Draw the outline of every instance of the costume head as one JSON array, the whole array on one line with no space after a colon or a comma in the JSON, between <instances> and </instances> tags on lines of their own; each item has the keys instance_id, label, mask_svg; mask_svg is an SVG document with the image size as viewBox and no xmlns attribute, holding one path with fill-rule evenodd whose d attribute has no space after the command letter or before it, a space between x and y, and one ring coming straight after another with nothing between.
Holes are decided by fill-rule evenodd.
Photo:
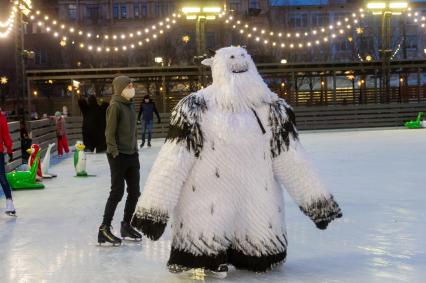
<instances>
[{"instance_id":1,"label":"costume head","mask_svg":"<svg viewBox=\"0 0 426 283\"><path fill-rule=\"evenodd\" d=\"M81 141L77 141L75 145L75 148L80 151L84 151L85 147L84 143Z\"/></svg>"},{"instance_id":2,"label":"costume head","mask_svg":"<svg viewBox=\"0 0 426 283\"><path fill-rule=\"evenodd\" d=\"M145 103L149 103L150 101L150 96L149 95L145 95L144 97L144 101Z\"/></svg>"},{"instance_id":3,"label":"costume head","mask_svg":"<svg viewBox=\"0 0 426 283\"><path fill-rule=\"evenodd\" d=\"M57 111L56 113L55 111L55 117L60 118L61 116L61 112Z\"/></svg>"},{"instance_id":4,"label":"costume head","mask_svg":"<svg viewBox=\"0 0 426 283\"><path fill-rule=\"evenodd\" d=\"M30 149L27 150L27 153L30 154L30 155L35 157L38 153L40 149L39 145L37 144L32 144Z\"/></svg>"},{"instance_id":5,"label":"costume head","mask_svg":"<svg viewBox=\"0 0 426 283\"><path fill-rule=\"evenodd\" d=\"M120 96L122 96L128 100L132 99L135 95L135 90L133 86L132 81L129 77L125 76L117 76L113 81L114 94Z\"/></svg>"},{"instance_id":6,"label":"costume head","mask_svg":"<svg viewBox=\"0 0 426 283\"><path fill-rule=\"evenodd\" d=\"M224 110L237 111L244 109L255 107L264 102L270 102L271 98L275 96L269 89L259 74L255 65L251 57L245 48L232 46L217 50L213 57L203 60L202 64L211 67L213 80L212 87L214 88L213 93L214 98L219 106Z\"/></svg>"}]
</instances>

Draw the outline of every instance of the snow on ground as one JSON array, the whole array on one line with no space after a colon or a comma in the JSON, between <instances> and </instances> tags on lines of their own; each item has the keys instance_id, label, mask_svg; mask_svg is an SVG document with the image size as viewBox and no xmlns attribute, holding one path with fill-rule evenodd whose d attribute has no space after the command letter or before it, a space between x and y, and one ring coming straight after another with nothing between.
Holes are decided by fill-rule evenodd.
<instances>
[{"instance_id":1,"label":"snow on ground","mask_svg":"<svg viewBox=\"0 0 426 283\"><path fill-rule=\"evenodd\" d=\"M301 139L342 208L345 215L342 219L332 223L326 231L320 231L302 214L290 198L286 195L289 246L287 262L284 266L266 274L254 274L247 272L232 271L224 282L423 282L426 275L426 176L424 162L426 155L426 130L417 130L394 129L392 130L316 132L303 132ZM0 282L191 282L169 274L165 266L168 257L170 242L170 229L158 243L145 239L142 244L127 242L121 247L99 247L96 242L98 229L109 190L109 171L105 155L88 155L88 172L98 176L90 178L74 178L72 157L57 163L51 171L58 174L58 178L46 181L46 189L42 191L21 191L14 194L19 217L15 219L0 214ZM163 142L157 139L151 149L144 149L140 155L142 166L141 187ZM118 235L124 200L118 208L114 223L115 230Z\"/></svg>"}]
</instances>

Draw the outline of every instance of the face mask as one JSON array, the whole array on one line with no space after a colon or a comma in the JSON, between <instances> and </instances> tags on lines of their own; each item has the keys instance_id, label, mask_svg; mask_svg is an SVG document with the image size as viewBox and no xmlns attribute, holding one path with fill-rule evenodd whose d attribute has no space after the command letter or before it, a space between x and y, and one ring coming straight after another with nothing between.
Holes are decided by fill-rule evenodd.
<instances>
[{"instance_id":1,"label":"face mask","mask_svg":"<svg viewBox=\"0 0 426 283\"><path fill-rule=\"evenodd\" d=\"M131 100L135 95L135 88L127 88L123 90L122 95L122 96L128 100Z\"/></svg>"}]
</instances>

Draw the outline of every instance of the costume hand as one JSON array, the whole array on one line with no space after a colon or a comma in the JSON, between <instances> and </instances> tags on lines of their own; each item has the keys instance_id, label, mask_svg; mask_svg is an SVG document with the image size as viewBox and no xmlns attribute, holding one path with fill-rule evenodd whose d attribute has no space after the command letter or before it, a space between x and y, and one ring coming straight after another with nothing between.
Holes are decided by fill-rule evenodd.
<instances>
[{"instance_id":1,"label":"costume hand","mask_svg":"<svg viewBox=\"0 0 426 283\"><path fill-rule=\"evenodd\" d=\"M165 230L167 223L167 219L163 219L160 221L155 221L151 218L142 216L143 217L139 217L135 214L133 217L131 225L137 229L143 232L143 234L147 236L150 239L154 241L158 240L163 234Z\"/></svg>"}]
</instances>

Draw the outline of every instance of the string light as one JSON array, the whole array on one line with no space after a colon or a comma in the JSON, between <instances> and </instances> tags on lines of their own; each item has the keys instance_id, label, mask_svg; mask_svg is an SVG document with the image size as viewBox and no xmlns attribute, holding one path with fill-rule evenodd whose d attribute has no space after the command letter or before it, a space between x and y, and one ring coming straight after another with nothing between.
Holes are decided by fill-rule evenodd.
<instances>
[{"instance_id":1,"label":"string light","mask_svg":"<svg viewBox=\"0 0 426 283\"><path fill-rule=\"evenodd\" d=\"M321 41L326 42L339 36L344 35L346 30L352 30L355 23L359 23L359 15L353 12L352 17L347 17L343 20L327 26L328 27L321 27L310 31L289 33L269 31L252 26L248 23L244 23L239 20L234 20L234 16L229 16L225 21L226 24L232 24L232 28L242 34L246 34L248 38L252 38L253 34L258 34L254 37L257 42L262 42L266 45L272 45L273 47L280 46L282 49L287 47L292 48L297 47L301 48L305 47L312 47L313 45L311 41L314 41L316 45L319 45ZM282 43L280 44L276 42L277 37L280 41L292 40L296 42L289 42L288 44ZM316 41L314 37L318 37Z\"/></svg>"},{"instance_id":2,"label":"string light","mask_svg":"<svg viewBox=\"0 0 426 283\"><path fill-rule=\"evenodd\" d=\"M95 36L90 32L81 30L79 30L77 34L82 37L89 38L96 37L97 39L102 38L106 40L113 40L115 41L119 39L123 41L129 38L142 37L150 37L155 38L154 39L158 37L157 33L164 34L164 30L157 26L165 26L166 29L170 29L174 25L176 24L178 19L182 18L181 14L172 14L172 15L158 22L158 25L152 25L143 29L138 29L136 32L130 32L126 34L106 34L102 35L102 36L98 34ZM69 34L75 34L75 28L73 27L66 28L68 27L64 24L60 24L59 21L52 19L52 24L56 25L59 24L61 28L65 32ZM42 16L40 11L34 15L32 15L30 19L33 20L38 19L36 20L47 22L50 18L48 15ZM142 30L145 32L143 34Z\"/></svg>"},{"instance_id":3,"label":"string light","mask_svg":"<svg viewBox=\"0 0 426 283\"><path fill-rule=\"evenodd\" d=\"M31 9L32 9L32 5L31 0L14 0L13 4L9 13L9 15L6 21L0 21L0 33L0 38L5 38L9 36L9 35L12 31L15 24L15 20L17 15L19 11L23 13L24 15L28 15Z\"/></svg>"},{"instance_id":4,"label":"string light","mask_svg":"<svg viewBox=\"0 0 426 283\"><path fill-rule=\"evenodd\" d=\"M49 16L41 16L40 12L29 18L35 23L37 19L37 25L44 28L48 33L52 33L54 37L60 37L62 38L61 42L66 42L67 38L67 34L75 35L75 27L68 27L64 24L62 24L55 20L52 21ZM143 41L140 40L136 42L132 42L119 46L110 46L101 44L78 42L73 41L73 45L76 45L90 52L95 51L99 53L104 51L110 53L113 49L115 52L122 51L127 51L134 48L143 46ZM135 33L112 35L106 34L102 36L103 39L107 40L111 39L117 42L117 39L124 40L135 37L135 34L139 36L145 36L144 41L147 43L151 42L151 39L155 40L161 35L165 34L165 30L158 28L155 24L150 28L146 28L144 34L140 30ZM85 32L79 29L78 35L87 39L96 40L95 38L99 39L102 37L98 34L95 36L90 32ZM163 21L171 23L166 25L166 28L169 29L176 24L181 15L178 14L174 14L173 19L167 18ZM49 22L59 24L60 29L55 29L48 26ZM159 32L151 34L152 30ZM159 25L164 27L164 22L160 25L161 21Z\"/></svg>"}]
</instances>

